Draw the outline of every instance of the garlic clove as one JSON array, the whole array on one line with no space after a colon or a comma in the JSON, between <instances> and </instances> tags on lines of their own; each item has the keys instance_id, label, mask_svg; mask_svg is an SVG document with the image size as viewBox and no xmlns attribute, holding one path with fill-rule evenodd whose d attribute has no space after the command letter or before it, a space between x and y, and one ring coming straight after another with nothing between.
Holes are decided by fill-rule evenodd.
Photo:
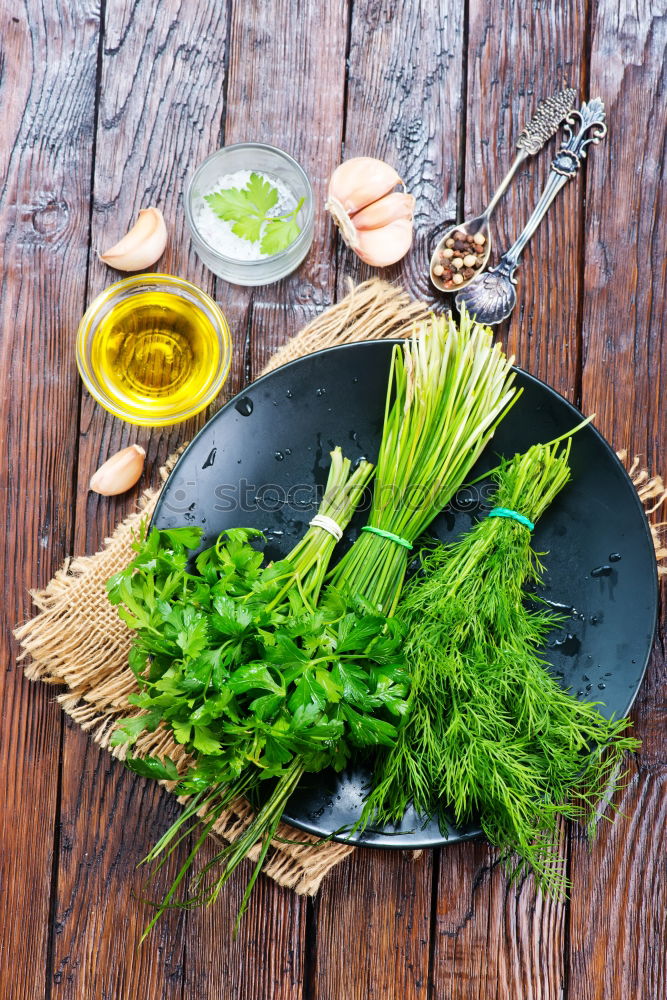
<instances>
[{"instance_id":1,"label":"garlic clove","mask_svg":"<svg viewBox=\"0 0 667 1000\"><path fill-rule=\"evenodd\" d=\"M143 471L146 451L137 443L120 451L108 459L94 474L91 478L89 486L90 490L105 496L114 496L125 492L137 483Z\"/></svg>"},{"instance_id":2,"label":"garlic clove","mask_svg":"<svg viewBox=\"0 0 667 1000\"><path fill-rule=\"evenodd\" d=\"M140 210L136 223L118 243L100 255L100 259L116 269L129 272L136 271L152 266L164 252L167 240L167 231L163 215L159 209L153 207Z\"/></svg>"},{"instance_id":3,"label":"garlic clove","mask_svg":"<svg viewBox=\"0 0 667 1000\"><path fill-rule=\"evenodd\" d=\"M340 208L347 214L351 215L388 194L401 180L395 169L383 161L372 157L356 157L345 161L336 168L329 182L327 208L331 210L329 202Z\"/></svg>"},{"instance_id":4,"label":"garlic clove","mask_svg":"<svg viewBox=\"0 0 667 1000\"><path fill-rule=\"evenodd\" d=\"M401 192L392 192L353 215L352 221L356 230L365 230L378 229L384 227L398 219L405 219L412 221L414 212L415 202L414 196Z\"/></svg>"},{"instance_id":5,"label":"garlic clove","mask_svg":"<svg viewBox=\"0 0 667 1000\"><path fill-rule=\"evenodd\" d=\"M369 265L376 267L385 267L395 263L404 257L411 245L413 233L412 220L400 218L378 229L358 230L355 251L360 258Z\"/></svg>"}]
</instances>

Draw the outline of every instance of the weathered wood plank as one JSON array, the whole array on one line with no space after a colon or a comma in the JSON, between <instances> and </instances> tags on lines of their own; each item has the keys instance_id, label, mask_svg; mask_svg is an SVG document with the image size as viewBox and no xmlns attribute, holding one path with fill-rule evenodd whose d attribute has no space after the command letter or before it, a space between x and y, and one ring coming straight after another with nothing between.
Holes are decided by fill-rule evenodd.
<instances>
[{"instance_id":1,"label":"weathered wood plank","mask_svg":"<svg viewBox=\"0 0 667 1000\"><path fill-rule=\"evenodd\" d=\"M311 180L315 199L315 234L312 249L296 274L276 284L250 290L224 286L218 295L239 312L248 309L251 372L256 375L274 351L335 297L335 267L332 231L325 225L323 205L327 179L338 160L342 133L347 7L345 0L326 5L309 0L297 5L291 0L270 3L255 0L248 4L234 4L231 23L229 73L224 131L225 144L256 139L283 148L298 160ZM250 867L238 872L215 906L189 914L185 995L206 998L210 980L226 982L229 995L252 1000L295 1000L302 997L304 952L306 945L306 900L261 879L236 942L229 935Z\"/></svg>"},{"instance_id":2,"label":"weathered wood plank","mask_svg":"<svg viewBox=\"0 0 667 1000\"><path fill-rule=\"evenodd\" d=\"M51 997L75 1000L85 997L125 998L144 996L161 1000L175 1000L182 996L186 914L178 909L167 912L148 940L139 948L141 933L154 911L140 901L144 898L158 898L178 869L171 863L155 887L146 885L146 869L136 867L148 849L177 817L180 808L170 796L147 780L136 781L108 753L101 751L74 723L68 722L63 757L63 785L57 902L52 930L54 935Z\"/></svg>"},{"instance_id":3,"label":"weathered wood plank","mask_svg":"<svg viewBox=\"0 0 667 1000\"><path fill-rule=\"evenodd\" d=\"M211 294L214 290L214 277L201 263L190 246L182 203L189 176L201 160L220 144L225 76L226 6L211 2L186 9L175 0L164 0L150 7L128 1L108 7L105 31L95 169L88 302L112 283L125 276L101 263L95 251L120 237L133 222L140 208L155 205L163 211L169 234L167 249L155 269L187 278ZM139 486L155 478L154 470L205 421L205 413L186 423L153 431L135 427L110 416L85 392L81 404L80 468L77 503L77 546L90 552L111 531L124 512L135 507L138 490L112 501L87 492L88 477L111 453L136 441L147 449L146 473ZM242 364L243 341L235 337L235 376Z\"/></svg>"},{"instance_id":4,"label":"weathered wood plank","mask_svg":"<svg viewBox=\"0 0 667 1000\"><path fill-rule=\"evenodd\" d=\"M667 345L661 332L667 281L664 257L655 251L667 238L664 201L667 122L664 110L667 19L662 3L612 4L595 2L591 9L593 46L590 73L590 93L605 100L610 132L604 143L591 152L588 168L583 319L583 400L586 410L597 412L596 424L615 445L641 455L649 467L662 471L665 458ZM574 838L570 849L573 881L569 942L569 996L584 1000L664 996L667 990L664 863L666 847L667 773L664 605L662 631L631 717L645 746L631 770L629 784L617 801L620 813L612 825L601 823L597 842L590 848L581 835Z\"/></svg>"},{"instance_id":5,"label":"weathered wood plank","mask_svg":"<svg viewBox=\"0 0 667 1000\"><path fill-rule=\"evenodd\" d=\"M244 916L236 939L232 939L232 929L252 867L249 862L242 866L212 906L188 913L187 956L184 995L189 1000L208 1000L213 994L214 984L225 984L220 989L220 996L238 997L244 1000L300 1000L304 995L304 969L307 945L306 937L307 907L305 899L261 876L255 886L248 910ZM213 854L212 846L204 850L203 861Z\"/></svg>"},{"instance_id":6,"label":"weathered wood plank","mask_svg":"<svg viewBox=\"0 0 667 1000\"><path fill-rule=\"evenodd\" d=\"M563 963L565 907L537 894L530 879L517 889L507 888L505 876L495 864L496 855L484 845L445 846L441 851L433 963L433 998L470 998L488 993L501 996L558 1000L564 979ZM481 212L511 161L519 132L538 102L567 83L578 87L585 78L585 4L579 3L553 6L501 3L492 6L474 2L469 7L465 157L465 217ZM570 397L575 397L579 371L578 326L580 207L583 190L579 179L561 194L525 256L519 272L518 304L511 319L499 328L499 336L523 367L543 378ZM548 149L521 170L497 210L492 229L495 260L509 246L522 227L538 197L557 144L553 139Z\"/></svg>"},{"instance_id":7,"label":"weathered wood plank","mask_svg":"<svg viewBox=\"0 0 667 1000\"><path fill-rule=\"evenodd\" d=\"M393 164L417 199L416 234L412 250L402 263L385 271L384 276L398 280L416 296L430 298L427 265L431 232L455 213L462 85L463 6L459 4L420 5L413 2L352 5L348 89L345 113L344 157L373 154ZM426 997L428 984L429 926L433 858L428 853L415 865L408 855L366 851L356 856L329 875L316 906L317 942L314 996L319 1000L365 997ZM338 294L344 294L347 275L361 281L373 274L339 240Z\"/></svg>"},{"instance_id":8,"label":"weathered wood plank","mask_svg":"<svg viewBox=\"0 0 667 1000\"><path fill-rule=\"evenodd\" d=\"M516 4L506 0L492 6L475 1L471 3L468 49L467 125L465 159L465 218L481 213L513 159L520 130L534 111L538 101L568 84L581 92L586 78L585 3L581 0L567 4ZM522 258L518 274L518 301L512 317L498 328L500 338L522 367L544 379L572 400L576 395L579 375L578 306L580 292L579 265L582 238L581 215L583 188L580 175L561 192ZM524 225L537 200L559 142L555 137L543 152L525 162L497 209L492 221L492 263L508 249Z\"/></svg>"},{"instance_id":9,"label":"weathered wood plank","mask_svg":"<svg viewBox=\"0 0 667 1000\"><path fill-rule=\"evenodd\" d=\"M308 256L295 274L275 284L251 290L227 289L229 299L250 300L252 309L251 370L255 375L279 346L334 300L335 265L333 233L325 218L324 203L328 178L339 160L342 135L347 24L347 1L339 0L324 5L311 0L295 4L294 0L254 1L234 6L231 30L230 71L225 129L225 143L255 140L275 145L294 156L308 175L313 188L315 208L314 241Z\"/></svg>"},{"instance_id":10,"label":"weathered wood plank","mask_svg":"<svg viewBox=\"0 0 667 1000\"><path fill-rule=\"evenodd\" d=\"M51 690L27 684L15 659L16 647L9 630L33 612L27 588L45 584L70 547L72 528L72 470L76 452L76 369L71 341L84 298L88 232L88 205L99 27L97 5L77 2L56 11L51 4L30 2L20 7L5 6L0 14L0 98L3 109L3 142L0 151L0 312L3 330L0 339L0 418L6 462L1 481L3 513L0 528L4 573L4 610L0 656L2 662L0 740L3 750L3 777L0 787L0 960L3 970L3 991L18 1000L43 998L49 958L49 915L58 794L61 721Z\"/></svg>"},{"instance_id":11,"label":"weathered wood plank","mask_svg":"<svg viewBox=\"0 0 667 1000\"><path fill-rule=\"evenodd\" d=\"M602 821L595 842L591 845L582 831L571 840L573 889L570 913L568 996L580 1000L620 1000L629 997L645 998L664 997L667 992L667 885L665 879L665 863L667 815L667 765L655 770L633 762L627 785L616 801L619 813L612 824Z\"/></svg>"},{"instance_id":12,"label":"weathered wood plank","mask_svg":"<svg viewBox=\"0 0 667 1000\"><path fill-rule=\"evenodd\" d=\"M585 9L583 4L547 8L503 3L493 7L472 3L468 33L467 120L465 158L465 216L475 215L485 206L513 155L518 132L539 101L567 82L577 86L585 73L582 62L572 63L574 53L584 54ZM452 996L471 997L496 983L499 995L558 998L563 978L562 960L564 908L537 895L530 880L522 884L519 891L507 889L504 875L491 860L496 852L483 853L483 862L475 856L483 848L462 846L441 851L439 900L459 884L464 866L464 885L471 885L472 895L462 892L466 919L456 931L456 945L453 949L439 918L436 925L441 933L435 947L433 982L440 985L440 977L451 977ZM519 302L512 318L498 333L521 365L573 397L578 373L577 335L578 257L580 191L571 185L554 207L522 263L519 280ZM522 226L538 196L557 142L553 140L548 150L519 173L497 211L492 228L495 260L510 244ZM543 276L546 268L558 275L551 288L552 301L546 301ZM525 47L539 46L540 60L524 58ZM559 298L558 329L556 334L549 315ZM482 873L492 864L492 875Z\"/></svg>"},{"instance_id":13,"label":"weathered wood plank","mask_svg":"<svg viewBox=\"0 0 667 1000\"><path fill-rule=\"evenodd\" d=\"M396 280L425 301L444 301L435 296L428 275L430 253L445 222L456 216L459 152L462 123L462 67L464 55L463 5L455 2L426 5L392 0L385 3L354 3L350 39L348 89L346 109L344 159L362 155L376 156L392 164L403 178L407 191L416 196L415 237L411 250L402 262L381 272L388 280ZM343 295L347 275L361 281L378 272L359 261L338 237L338 290Z\"/></svg>"},{"instance_id":14,"label":"weathered wood plank","mask_svg":"<svg viewBox=\"0 0 667 1000\"><path fill-rule=\"evenodd\" d=\"M563 982L560 962L555 958L556 945L563 941L565 908L555 906L535 891L531 878L510 886L497 858L497 854L483 840L467 844L457 844L441 849L441 867L437 897L432 1000L476 1000L481 996L496 996L515 1000L556 1000L561 997Z\"/></svg>"},{"instance_id":15,"label":"weathered wood plank","mask_svg":"<svg viewBox=\"0 0 667 1000\"><path fill-rule=\"evenodd\" d=\"M122 235L140 208L156 203L164 213L171 238L157 269L184 275L210 292L214 283L189 247L181 201L189 172L219 143L223 110L227 21L225 4L211 3L186 6L175 0L148 5L129 2L106 6L92 213L92 241L87 301L120 276L98 261L94 251ZM177 814L169 796L151 783L135 779L72 726L65 735L61 822L67 838L61 849L53 965L60 982L55 982L53 996L181 996L184 956L183 915L169 914L138 952L136 947L150 913L131 893L140 893L143 873L134 874L135 865ZM75 551L93 551L126 511L136 505L137 489L113 502L87 492L88 476L109 454L136 440L147 446L146 483L176 445L187 440L200 420L152 434L111 418L86 395L82 401ZM175 874L177 858L168 866L162 886Z\"/></svg>"},{"instance_id":16,"label":"weathered wood plank","mask_svg":"<svg viewBox=\"0 0 667 1000\"><path fill-rule=\"evenodd\" d=\"M416 859L412 852L360 850L343 862L325 881L315 904L317 927L317 951L313 957L312 1000L366 1000L373 998L416 1000L428 996L428 956L433 852L425 851Z\"/></svg>"}]
</instances>

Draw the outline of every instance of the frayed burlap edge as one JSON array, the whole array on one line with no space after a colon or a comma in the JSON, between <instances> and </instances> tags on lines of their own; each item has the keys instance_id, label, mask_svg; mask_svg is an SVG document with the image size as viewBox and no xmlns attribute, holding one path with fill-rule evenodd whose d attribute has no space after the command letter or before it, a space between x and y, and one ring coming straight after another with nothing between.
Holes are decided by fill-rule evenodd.
<instances>
[{"instance_id":1,"label":"frayed burlap edge","mask_svg":"<svg viewBox=\"0 0 667 1000\"><path fill-rule=\"evenodd\" d=\"M616 454L624 464L641 500L646 512L655 549L659 576L667 575L667 521L656 521L655 516L667 499L667 489L661 476L650 476L647 470L642 467L640 458L636 455L629 464L627 450L623 449Z\"/></svg>"},{"instance_id":2,"label":"frayed burlap edge","mask_svg":"<svg viewBox=\"0 0 667 1000\"><path fill-rule=\"evenodd\" d=\"M97 554L69 559L43 590L30 592L40 614L15 630L25 664L26 677L66 688L56 697L65 712L101 746L122 760L124 748L110 747L110 737L120 717L138 714L126 699L136 688L136 682L126 663L132 636L106 598L105 580L127 565L132 557L132 542L143 520L151 517L161 488L147 490L139 500L138 510L127 516ZM262 374L314 351L344 343L410 335L415 322L429 315L426 305L410 300L405 291L375 278L354 288L350 282L348 295L310 323L271 358ZM314 838L291 827L281 826L277 835L291 843L275 842L264 872L277 882L302 894L315 894L325 874L354 849L347 845L334 843L318 844ZM185 752L163 729L143 737L135 747L136 754L170 755L181 768L186 762ZM216 822L214 833L227 842L248 826L252 813L246 801L238 801ZM160 471L163 483L179 454L175 454Z\"/></svg>"}]
</instances>

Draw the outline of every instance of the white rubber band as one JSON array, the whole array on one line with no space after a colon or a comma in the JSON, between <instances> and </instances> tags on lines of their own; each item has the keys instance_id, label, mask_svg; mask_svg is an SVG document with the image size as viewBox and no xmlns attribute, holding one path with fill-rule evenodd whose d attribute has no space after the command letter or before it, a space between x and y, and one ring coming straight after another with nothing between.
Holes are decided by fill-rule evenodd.
<instances>
[{"instance_id":1,"label":"white rubber band","mask_svg":"<svg viewBox=\"0 0 667 1000\"><path fill-rule=\"evenodd\" d=\"M310 521L310 525L319 527L326 531L335 538L336 541L340 541L343 536L343 530L337 522L332 518L326 515L318 514Z\"/></svg>"}]
</instances>

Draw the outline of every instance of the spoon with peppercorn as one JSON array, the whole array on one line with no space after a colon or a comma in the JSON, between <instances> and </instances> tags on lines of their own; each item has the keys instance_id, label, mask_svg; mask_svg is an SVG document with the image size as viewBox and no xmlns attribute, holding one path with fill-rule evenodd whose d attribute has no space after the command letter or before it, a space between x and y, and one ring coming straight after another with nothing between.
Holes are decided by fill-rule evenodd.
<instances>
[{"instance_id":1,"label":"spoon with peppercorn","mask_svg":"<svg viewBox=\"0 0 667 1000\"><path fill-rule=\"evenodd\" d=\"M581 109L570 112L565 122L565 137L551 167L546 184L536 206L522 231L512 246L489 271L474 278L465 290L458 293L455 300L457 308L465 307L470 315L483 325L496 325L510 315L516 303L516 272L522 252L538 227L559 191L579 170L586 155L586 149L590 143L598 144L607 133L604 104L597 98L581 105Z\"/></svg>"},{"instance_id":2,"label":"spoon with peppercorn","mask_svg":"<svg viewBox=\"0 0 667 1000\"><path fill-rule=\"evenodd\" d=\"M528 158L537 154L554 134L573 106L576 95L574 88L567 88L540 102L532 119L524 126L517 143L518 153L483 214L461 224L450 227L438 243L432 255L430 266L431 282L441 291L460 291L487 266L491 248L489 221L496 206L520 165Z\"/></svg>"}]
</instances>

